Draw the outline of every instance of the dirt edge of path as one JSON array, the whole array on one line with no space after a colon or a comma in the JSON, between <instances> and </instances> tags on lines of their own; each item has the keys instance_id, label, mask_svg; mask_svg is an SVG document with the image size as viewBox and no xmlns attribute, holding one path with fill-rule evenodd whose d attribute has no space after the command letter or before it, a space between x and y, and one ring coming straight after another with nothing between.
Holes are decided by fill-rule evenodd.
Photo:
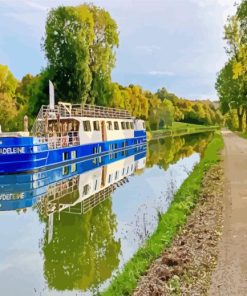
<instances>
[{"instance_id":1,"label":"dirt edge of path","mask_svg":"<svg viewBox=\"0 0 247 296\"><path fill-rule=\"evenodd\" d=\"M195 208L192 212L185 226L175 238L171 246L165 250L161 257L153 262L146 275L142 277L133 295L134 296L149 296L172 295L207 295L210 286L212 273L217 264L218 246L218 242L222 232L223 218L223 206L224 176L222 162L213 166L206 174L203 181L201 194L198 202Z\"/></svg>"}]
</instances>

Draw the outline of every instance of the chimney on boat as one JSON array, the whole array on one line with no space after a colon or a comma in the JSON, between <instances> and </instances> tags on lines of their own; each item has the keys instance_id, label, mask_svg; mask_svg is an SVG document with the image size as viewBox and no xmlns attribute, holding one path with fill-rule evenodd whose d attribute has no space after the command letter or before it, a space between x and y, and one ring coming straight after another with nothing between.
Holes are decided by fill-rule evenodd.
<instances>
[{"instance_id":1,"label":"chimney on boat","mask_svg":"<svg viewBox=\"0 0 247 296\"><path fill-rule=\"evenodd\" d=\"M49 80L49 101L50 109L53 110L54 110L55 106L55 96L54 87L53 83Z\"/></svg>"}]
</instances>

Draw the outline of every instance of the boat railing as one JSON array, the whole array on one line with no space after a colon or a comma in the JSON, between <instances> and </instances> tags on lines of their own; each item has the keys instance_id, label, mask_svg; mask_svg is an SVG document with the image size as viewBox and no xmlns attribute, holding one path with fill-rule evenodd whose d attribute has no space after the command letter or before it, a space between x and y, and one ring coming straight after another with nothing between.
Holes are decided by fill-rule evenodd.
<instances>
[{"instance_id":1,"label":"boat railing","mask_svg":"<svg viewBox=\"0 0 247 296\"><path fill-rule=\"evenodd\" d=\"M54 149L66 147L76 146L80 145L80 141L78 132L68 132L68 133L61 135L56 135L40 137L37 138L39 144L47 144L49 149Z\"/></svg>"},{"instance_id":2,"label":"boat railing","mask_svg":"<svg viewBox=\"0 0 247 296\"><path fill-rule=\"evenodd\" d=\"M116 188L113 184L103 189L98 192L93 194L90 196L80 201L79 201L72 205L63 205L65 206L59 209L65 213L72 214L84 214L91 210L104 201L109 198L111 193L113 193Z\"/></svg>"},{"instance_id":3,"label":"boat railing","mask_svg":"<svg viewBox=\"0 0 247 296\"><path fill-rule=\"evenodd\" d=\"M88 117L95 118L105 118L128 119L134 119L126 110L99 106L85 104L79 105L81 104L73 104L64 103L60 102L52 108L48 105L43 105L40 110L37 117L32 129L31 134L36 135L40 133L44 133L45 127L49 119L53 119L58 121L62 118Z\"/></svg>"},{"instance_id":4,"label":"boat railing","mask_svg":"<svg viewBox=\"0 0 247 296\"><path fill-rule=\"evenodd\" d=\"M97 106L93 105L83 104L82 105L78 104L71 105L63 103L60 103L53 108L55 109L51 109L49 105L43 105L41 109L41 114L38 115L42 114L41 118L46 118L48 115L48 118L57 118L58 113L61 117L84 117L107 118L118 118L131 119L132 117L126 110L106 107L102 106Z\"/></svg>"}]
</instances>

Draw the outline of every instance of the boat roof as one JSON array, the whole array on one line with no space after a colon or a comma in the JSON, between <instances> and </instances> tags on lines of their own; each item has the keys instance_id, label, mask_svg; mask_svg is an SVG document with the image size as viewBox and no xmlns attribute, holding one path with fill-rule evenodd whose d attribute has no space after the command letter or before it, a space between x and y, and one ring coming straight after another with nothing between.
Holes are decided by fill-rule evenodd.
<instances>
[{"instance_id":1,"label":"boat roof","mask_svg":"<svg viewBox=\"0 0 247 296\"><path fill-rule=\"evenodd\" d=\"M47 118L45 117L51 118L53 113L53 115L56 119L57 116L69 118L71 117L73 118L78 117L83 118L81 117L105 118L128 119L133 119L133 118L129 113L128 111L121 109L111 108L102 106L98 106L85 104L73 104L61 102L59 102L57 106L56 104L53 109L52 107L51 109L50 105L43 105L38 116L40 118Z\"/></svg>"}]
</instances>

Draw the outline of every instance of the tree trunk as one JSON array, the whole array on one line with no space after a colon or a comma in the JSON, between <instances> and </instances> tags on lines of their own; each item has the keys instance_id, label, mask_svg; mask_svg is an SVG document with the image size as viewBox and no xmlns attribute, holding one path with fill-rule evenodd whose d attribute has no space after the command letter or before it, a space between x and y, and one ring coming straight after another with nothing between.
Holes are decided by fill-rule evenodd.
<instances>
[{"instance_id":1,"label":"tree trunk","mask_svg":"<svg viewBox=\"0 0 247 296\"><path fill-rule=\"evenodd\" d=\"M244 110L245 112L244 108L239 107L237 110L238 120L239 125L239 129L242 133L243 129L243 120Z\"/></svg>"}]
</instances>

